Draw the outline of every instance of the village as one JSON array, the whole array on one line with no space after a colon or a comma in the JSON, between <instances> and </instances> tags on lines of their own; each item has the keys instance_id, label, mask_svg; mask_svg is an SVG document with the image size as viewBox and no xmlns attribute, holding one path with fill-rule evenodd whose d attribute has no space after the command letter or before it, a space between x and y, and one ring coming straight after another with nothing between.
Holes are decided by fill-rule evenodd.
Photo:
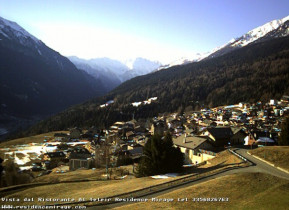
<instances>
[{"instance_id":1,"label":"village","mask_svg":"<svg viewBox=\"0 0 289 210\"><path fill-rule=\"evenodd\" d=\"M283 96L280 101L275 100L271 100L267 103L258 102L256 103L243 103L184 113L173 113L169 115L161 115L149 120L133 120L125 122L116 122L107 129L101 129L93 127L86 130L78 128L73 128L66 132L57 132L52 136L45 136L42 143L32 143L24 145L15 145L8 148L1 148L1 151L4 155L4 162L11 160L18 165L22 171L26 170L42 172L38 176L42 176L50 173L52 169L61 166L65 166L67 170L60 170L56 173L63 173L80 169L109 168L130 165L135 166L140 160L143 155L143 148L148 139L153 135L162 135L166 132L170 132L173 138L173 142L174 146L179 148L184 155L185 159L184 167L188 167L201 164L215 157L217 153L233 146L253 148L263 146L278 145L278 137L281 131L281 124L284 118L289 112L289 96ZM156 97L148 103L143 103L143 105L148 105L156 102Z\"/></svg>"}]
</instances>

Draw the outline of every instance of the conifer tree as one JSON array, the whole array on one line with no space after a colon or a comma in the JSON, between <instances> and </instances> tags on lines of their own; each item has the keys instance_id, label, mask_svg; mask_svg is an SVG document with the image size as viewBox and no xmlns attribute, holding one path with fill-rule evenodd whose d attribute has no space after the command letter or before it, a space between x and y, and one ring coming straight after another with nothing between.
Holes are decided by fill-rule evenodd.
<instances>
[{"instance_id":1,"label":"conifer tree","mask_svg":"<svg viewBox=\"0 0 289 210\"><path fill-rule=\"evenodd\" d=\"M145 145L144 150L144 155L141 160L138 166L137 170L137 174L139 177L144 176L148 176L158 174L162 174L172 172L181 172L184 159L183 155L179 148L174 148L171 135L168 132L164 137L157 135L152 136Z\"/></svg>"}]
</instances>

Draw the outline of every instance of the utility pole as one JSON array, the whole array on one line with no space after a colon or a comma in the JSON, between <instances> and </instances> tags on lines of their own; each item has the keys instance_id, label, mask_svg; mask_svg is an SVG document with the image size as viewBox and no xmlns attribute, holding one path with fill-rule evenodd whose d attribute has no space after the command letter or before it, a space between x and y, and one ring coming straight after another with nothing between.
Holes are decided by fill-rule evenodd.
<instances>
[{"instance_id":1,"label":"utility pole","mask_svg":"<svg viewBox=\"0 0 289 210\"><path fill-rule=\"evenodd\" d=\"M108 149L107 145L105 145L106 155L106 169L107 181L109 179L108 170L108 151L107 147Z\"/></svg>"},{"instance_id":2,"label":"utility pole","mask_svg":"<svg viewBox=\"0 0 289 210\"><path fill-rule=\"evenodd\" d=\"M107 181L109 179L108 170L108 162L109 154L108 156L109 151L108 146L107 132L106 130L105 137L105 144L104 149L105 147L105 152L106 166L106 173Z\"/></svg>"},{"instance_id":3,"label":"utility pole","mask_svg":"<svg viewBox=\"0 0 289 210\"><path fill-rule=\"evenodd\" d=\"M266 145L267 141L267 137L268 139L267 134L267 129L265 130L266 136L265 141L264 154L264 161L266 158L266 147L267 143Z\"/></svg>"}]
</instances>

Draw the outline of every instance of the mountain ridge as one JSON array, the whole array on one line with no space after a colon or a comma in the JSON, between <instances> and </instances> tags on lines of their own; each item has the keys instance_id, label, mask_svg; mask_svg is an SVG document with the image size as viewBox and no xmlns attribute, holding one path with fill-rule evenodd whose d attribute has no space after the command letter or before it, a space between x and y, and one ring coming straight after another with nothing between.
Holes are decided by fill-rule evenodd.
<instances>
[{"instance_id":1,"label":"mountain ridge","mask_svg":"<svg viewBox=\"0 0 289 210\"><path fill-rule=\"evenodd\" d=\"M9 21L0 17L0 61L1 65L0 72L1 76L0 81L0 129L15 130L15 128L25 126L31 122L49 115L54 114L65 109L72 105L83 102L93 97L99 96L105 93L102 83L85 72L78 70L66 57L46 46L43 42L36 38L21 27L17 23Z\"/></svg>"},{"instance_id":2,"label":"mountain ridge","mask_svg":"<svg viewBox=\"0 0 289 210\"><path fill-rule=\"evenodd\" d=\"M105 57L101 58L97 58L89 59L88 60L79 58L75 56L69 56L68 58L72 62L79 68L84 70L88 73L97 78L100 77L104 78L103 81L106 79L105 83L106 82L111 83L113 87L115 87L125 81L137 76L143 75L151 72L156 69L161 65L159 62L151 61L150 60L138 57L138 58L121 61Z\"/></svg>"},{"instance_id":3,"label":"mountain ridge","mask_svg":"<svg viewBox=\"0 0 289 210\"><path fill-rule=\"evenodd\" d=\"M267 38L270 33L276 34L273 38L283 37L288 35L289 31L287 30L287 33L283 34L277 33L275 32L281 27L285 26L286 30L288 27L288 24L289 16L284 17L284 18L268 22L261 26L255 28L246 33L241 36L240 37L231 39L229 42L221 47L217 48L210 53L205 59L207 59L223 55L236 49L246 46L255 42L265 41L267 39L262 39L267 36Z\"/></svg>"},{"instance_id":4,"label":"mountain ridge","mask_svg":"<svg viewBox=\"0 0 289 210\"><path fill-rule=\"evenodd\" d=\"M228 42L220 46L219 46L208 52L202 53L198 53L191 57L183 57L162 66L157 70L165 69L177 65L183 65L194 62L198 62L205 59L209 59L215 57L223 55L234 50L245 46L252 43L257 42L268 40L268 36L271 34L275 34L274 38L286 36L289 34L288 27L289 21L289 15L285 17L280 19L273 20L255 28L249 31L241 36L237 38L233 38ZM284 33L277 32L279 28L281 28L284 27L282 31ZM272 36L269 38L273 38Z\"/></svg>"}]
</instances>

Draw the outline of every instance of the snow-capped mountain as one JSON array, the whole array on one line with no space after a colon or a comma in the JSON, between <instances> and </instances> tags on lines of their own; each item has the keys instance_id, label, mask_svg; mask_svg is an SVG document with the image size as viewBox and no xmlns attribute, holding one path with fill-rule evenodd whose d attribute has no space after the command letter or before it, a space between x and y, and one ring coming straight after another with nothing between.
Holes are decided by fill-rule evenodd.
<instances>
[{"instance_id":1,"label":"snow-capped mountain","mask_svg":"<svg viewBox=\"0 0 289 210\"><path fill-rule=\"evenodd\" d=\"M288 36L289 32L288 26L289 24L289 16L278 20L274 20L252 30L248 32L240 37L231 39L228 43L218 47L209 52L200 54L200 53L193 55L189 57L182 57L160 67L158 70L169 68L169 67L179 65L183 65L194 62L198 62L204 59L208 59L220 56L232 51L243 47L248 45L252 43L264 41L275 38L281 37Z\"/></svg>"},{"instance_id":2,"label":"snow-capped mountain","mask_svg":"<svg viewBox=\"0 0 289 210\"><path fill-rule=\"evenodd\" d=\"M247 45L263 37L270 32L277 29L287 21L289 20L289 16L279 20L274 20L261 26L254 29L250 31L242 36L231 42L231 46L235 47L236 46L240 46L242 47Z\"/></svg>"},{"instance_id":3,"label":"snow-capped mountain","mask_svg":"<svg viewBox=\"0 0 289 210\"><path fill-rule=\"evenodd\" d=\"M114 84L118 83L119 84L134 77L142 75L147 74L159 68L161 64L158 62L151 61L143 58L127 59L129 60L120 61L108 58L96 58L88 60L82 59L75 56L70 56L72 57L68 57L78 68L83 70L97 78L103 77L104 79L104 83L108 79L112 79L115 81ZM104 77L108 77L106 78L106 80Z\"/></svg>"},{"instance_id":4,"label":"snow-capped mountain","mask_svg":"<svg viewBox=\"0 0 289 210\"><path fill-rule=\"evenodd\" d=\"M11 47L12 44L17 42L19 44L23 47L28 48L37 54L42 55L41 48L44 44L38 39L29 33L24 29L16 23L5 19L1 17L0 18L0 37L2 44L6 45ZM17 50L25 50L21 48Z\"/></svg>"},{"instance_id":5,"label":"snow-capped mountain","mask_svg":"<svg viewBox=\"0 0 289 210\"><path fill-rule=\"evenodd\" d=\"M129 70L133 71L138 75L144 75L150 73L154 70L158 69L162 64L160 62L156 61L151 61L147 59L138 57L139 58L129 59L122 62L122 63L126 65L129 69Z\"/></svg>"},{"instance_id":6,"label":"snow-capped mountain","mask_svg":"<svg viewBox=\"0 0 289 210\"><path fill-rule=\"evenodd\" d=\"M35 37L29 33L21 27L16 23L5 19L1 17L0 18L0 33L4 36L9 39L18 38L24 45L27 41L27 39L31 39L35 41L37 43L41 40L39 40Z\"/></svg>"},{"instance_id":7,"label":"snow-capped mountain","mask_svg":"<svg viewBox=\"0 0 289 210\"><path fill-rule=\"evenodd\" d=\"M64 70L65 62L68 62L63 60L64 57L59 54L59 53L54 51L45 45L43 42L32 35L16 23L5 19L0 16L0 33L1 45L6 47L11 48L16 51L31 56L36 56L40 57L46 61L46 63L53 63L53 65L57 65L60 69Z\"/></svg>"},{"instance_id":8,"label":"snow-capped mountain","mask_svg":"<svg viewBox=\"0 0 289 210\"><path fill-rule=\"evenodd\" d=\"M206 53L198 53L193 55L189 57L182 57L171 62L167 64L165 64L159 67L157 70L166 69L173 66L180 65L184 65L189 63L196 62L200 61L205 58L211 53L208 52Z\"/></svg>"},{"instance_id":9,"label":"snow-capped mountain","mask_svg":"<svg viewBox=\"0 0 289 210\"><path fill-rule=\"evenodd\" d=\"M206 57L211 58L223 55L236 49L238 49L248 45L252 43L269 40L270 39L281 37L288 36L289 32L288 26L289 24L289 16L286 17L278 20L274 20L254 29L248 32L240 37L230 40L227 44L212 51L212 52Z\"/></svg>"}]
</instances>

